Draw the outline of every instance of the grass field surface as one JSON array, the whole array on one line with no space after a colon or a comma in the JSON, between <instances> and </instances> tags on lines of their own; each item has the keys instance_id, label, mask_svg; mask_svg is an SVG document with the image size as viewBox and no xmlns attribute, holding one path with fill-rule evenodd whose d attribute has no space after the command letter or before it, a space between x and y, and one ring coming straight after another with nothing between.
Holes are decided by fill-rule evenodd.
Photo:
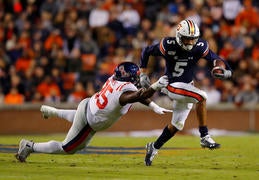
<instances>
[{"instance_id":1,"label":"grass field surface","mask_svg":"<svg viewBox=\"0 0 259 180\"><path fill-rule=\"evenodd\" d=\"M39 180L46 179L51 180L58 179L62 180L97 179L122 179L143 180L148 179L157 180L155 179L164 180L175 179L184 180L186 179L199 180L207 179L212 180L219 179L223 180L227 179L244 180L255 180L259 179L259 134L243 136L221 136L213 138L222 145L221 149L214 150L202 149L199 145L199 138L194 136L178 135L164 146L154 160L152 166L147 167L144 163L145 149L144 147L147 142L155 140L156 137L108 137L97 134L90 144L89 148L73 155L52 155L35 153L29 156L26 163L20 163L13 157L17 150L19 142L21 138L31 139L36 142L43 141L47 141L52 139L59 140L63 139L65 135L33 136L0 136L0 179L7 180L35 179Z\"/></svg>"}]
</instances>

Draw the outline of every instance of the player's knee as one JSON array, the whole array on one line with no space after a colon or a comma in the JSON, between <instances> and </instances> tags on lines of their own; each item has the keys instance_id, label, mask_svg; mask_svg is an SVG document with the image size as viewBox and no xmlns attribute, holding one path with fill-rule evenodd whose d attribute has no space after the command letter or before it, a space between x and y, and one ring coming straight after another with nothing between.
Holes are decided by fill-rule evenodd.
<instances>
[{"instance_id":1,"label":"player's knee","mask_svg":"<svg viewBox=\"0 0 259 180\"><path fill-rule=\"evenodd\" d=\"M179 110L192 109L193 105L193 103L189 103L176 101L173 101L173 102L172 106L174 110Z\"/></svg>"},{"instance_id":2,"label":"player's knee","mask_svg":"<svg viewBox=\"0 0 259 180\"><path fill-rule=\"evenodd\" d=\"M172 124L176 129L180 131L183 130L184 126L185 125L181 122L173 122Z\"/></svg>"},{"instance_id":3,"label":"player's knee","mask_svg":"<svg viewBox=\"0 0 259 180\"><path fill-rule=\"evenodd\" d=\"M71 148L71 146L67 145L63 145L62 147L65 154L75 154L78 150L78 148Z\"/></svg>"}]
</instances>

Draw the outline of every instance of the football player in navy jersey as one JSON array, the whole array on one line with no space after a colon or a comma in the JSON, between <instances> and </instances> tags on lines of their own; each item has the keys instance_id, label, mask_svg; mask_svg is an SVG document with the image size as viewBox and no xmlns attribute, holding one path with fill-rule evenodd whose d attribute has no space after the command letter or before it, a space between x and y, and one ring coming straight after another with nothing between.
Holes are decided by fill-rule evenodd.
<instances>
[{"instance_id":1,"label":"football player in navy jersey","mask_svg":"<svg viewBox=\"0 0 259 180\"><path fill-rule=\"evenodd\" d=\"M207 115L206 104L206 100L207 96L206 93L193 85L194 71L197 65L197 62L202 58L213 63L212 76L219 79L225 79L230 78L232 74L231 70L227 70L226 67L230 69L226 62L211 50L209 49L209 45L207 41L200 38L200 32L198 26L191 20L186 19L179 23L176 30L176 37L166 37L156 44L148 46L143 49L141 57L140 66L141 69L140 82L143 87L149 87L150 81L147 72L147 67L150 56L162 56L166 62L165 75L167 75L169 80L169 85L160 91L169 96L169 98L173 100L173 116L170 124L165 127L162 133L155 142L151 142L146 145L146 153L145 162L147 166L151 165L153 159L161 147L171 138L175 135L175 133L183 129L186 120L191 110L194 102L196 105L197 118L199 122L199 130L201 139L200 144L202 147L212 149L219 148L220 144L216 143L209 134L206 122Z\"/></svg>"}]
</instances>

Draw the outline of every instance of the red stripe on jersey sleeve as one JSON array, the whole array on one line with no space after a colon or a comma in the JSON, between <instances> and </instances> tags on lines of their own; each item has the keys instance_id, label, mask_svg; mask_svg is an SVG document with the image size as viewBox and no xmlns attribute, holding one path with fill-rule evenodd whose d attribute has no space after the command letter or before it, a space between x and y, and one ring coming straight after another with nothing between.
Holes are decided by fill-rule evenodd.
<instances>
[{"instance_id":1,"label":"red stripe on jersey sleeve","mask_svg":"<svg viewBox=\"0 0 259 180\"><path fill-rule=\"evenodd\" d=\"M164 37L160 42L159 48L161 53L164 55L166 54L165 51L163 44Z\"/></svg>"}]
</instances>

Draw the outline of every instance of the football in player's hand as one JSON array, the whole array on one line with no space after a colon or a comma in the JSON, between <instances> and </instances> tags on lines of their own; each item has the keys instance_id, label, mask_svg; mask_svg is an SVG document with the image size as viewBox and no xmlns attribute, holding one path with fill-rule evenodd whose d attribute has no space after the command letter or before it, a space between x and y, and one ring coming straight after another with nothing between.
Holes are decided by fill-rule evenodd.
<instances>
[{"instance_id":1,"label":"football in player's hand","mask_svg":"<svg viewBox=\"0 0 259 180\"><path fill-rule=\"evenodd\" d=\"M216 67L213 68L211 72L212 76L215 78L219 78L219 79L224 77L224 69L221 67L216 66Z\"/></svg>"},{"instance_id":2,"label":"football in player's hand","mask_svg":"<svg viewBox=\"0 0 259 180\"><path fill-rule=\"evenodd\" d=\"M217 66L212 69L212 74L223 74L224 73L222 69L219 67Z\"/></svg>"}]
</instances>

